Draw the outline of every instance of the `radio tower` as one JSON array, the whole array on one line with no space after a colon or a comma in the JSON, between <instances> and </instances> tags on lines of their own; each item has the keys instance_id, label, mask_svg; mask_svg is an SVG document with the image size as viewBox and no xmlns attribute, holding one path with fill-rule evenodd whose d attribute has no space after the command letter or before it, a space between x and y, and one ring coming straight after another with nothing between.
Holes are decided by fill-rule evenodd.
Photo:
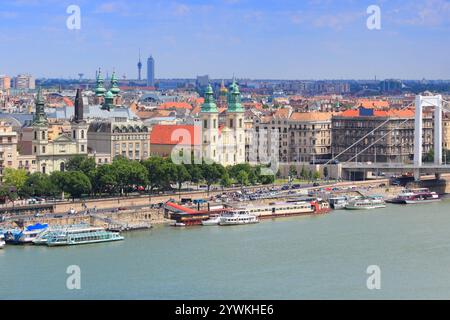
<instances>
[{"instance_id":1,"label":"radio tower","mask_svg":"<svg viewBox=\"0 0 450 320\"><path fill-rule=\"evenodd\" d=\"M137 65L138 69L138 80L141 81L141 72L142 66L140 52L140 48L139 50L139 61Z\"/></svg>"}]
</instances>

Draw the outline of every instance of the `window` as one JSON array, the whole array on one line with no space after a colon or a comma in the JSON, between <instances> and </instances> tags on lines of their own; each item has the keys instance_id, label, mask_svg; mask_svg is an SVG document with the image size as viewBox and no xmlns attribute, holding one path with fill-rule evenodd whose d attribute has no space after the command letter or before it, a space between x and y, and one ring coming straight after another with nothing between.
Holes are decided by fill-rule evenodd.
<instances>
[{"instance_id":1,"label":"window","mask_svg":"<svg viewBox=\"0 0 450 320\"><path fill-rule=\"evenodd\" d=\"M85 135L84 130L81 130L81 139L84 139L85 137Z\"/></svg>"},{"instance_id":2,"label":"window","mask_svg":"<svg viewBox=\"0 0 450 320\"><path fill-rule=\"evenodd\" d=\"M216 119L214 119L213 122L213 128L216 128L217 127L216 123Z\"/></svg>"},{"instance_id":3,"label":"window","mask_svg":"<svg viewBox=\"0 0 450 320\"><path fill-rule=\"evenodd\" d=\"M84 152L85 150L85 145L81 145L81 152Z\"/></svg>"},{"instance_id":4,"label":"window","mask_svg":"<svg viewBox=\"0 0 450 320\"><path fill-rule=\"evenodd\" d=\"M45 153L46 151L46 149L44 145L42 148L42 152Z\"/></svg>"},{"instance_id":5,"label":"window","mask_svg":"<svg viewBox=\"0 0 450 320\"><path fill-rule=\"evenodd\" d=\"M37 131L35 131L34 134L34 139L37 140Z\"/></svg>"},{"instance_id":6,"label":"window","mask_svg":"<svg viewBox=\"0 0 450 320\"><path fill-rule=\"evenodd\" d=\"M42 139L45 139L45 131L42 131Z\"/></svg>"},{"instance_id":7,"label":"window","mask_svg":"<svg viewBox=\"0 0 450 320\"><path fill-rule=\"evenodd\" d=\"M65 164L66 163L62 162L60 164L60 171L63 172L65 171Z\"/></svg>"},{"instance_id":8,"label":"window","mask_svg":"<svg viewBox=\"0 0 450 320\"><path fill-rule=\"evenodd\" d=\"M206 119L205 118L203 127L206 129L208 128L207 122L208 123Z\"/></svg>"},{"instance_id":9,"label":"window","mask_svg":"<svg viewBox=\"0 0 450 320\"><path fill-rule=\"evenodd\" d=\"M233 119L230 119L229 123L229 127L232 128L233 128Z\"/></svg>"},{"instance_id":10,"label":"window","mask_svg":"<svg viewBox=\"0 0 450 320\"><path fill-rule=\"evenodd\" d=\"M242 119L239 119L239 128L242 128Z\"/></svg>"}]
</instances>

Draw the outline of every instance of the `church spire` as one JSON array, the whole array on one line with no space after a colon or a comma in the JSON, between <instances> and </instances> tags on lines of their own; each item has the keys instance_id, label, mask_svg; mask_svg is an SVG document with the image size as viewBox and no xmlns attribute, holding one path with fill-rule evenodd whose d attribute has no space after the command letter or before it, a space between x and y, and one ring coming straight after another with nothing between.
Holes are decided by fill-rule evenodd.
<instances>
[{"instance_id":1,"label":"church spire","mask_svg":"<svg viewBox=\"0 0 450 320\"><path fill-rule=\"evenodd\" d=\"M102 96L104 96L106 92L106 90L104 87L104 81L102 75L100 67L97 74L96 82L96 86L95 93L97 97Z\"/></svg>"},{"instance_id":2,"label":"church spire","mask_svg":"<svg viewBox=\"0 0 450 320\"><path fill-rule=\"evenodd\" d=\"M119 94L120 93L120 89L118 85L118 82L115 71L113 71L111 79L111 86L110 90L113 94L115 96Z\"/></svg>"},{"instance_id":3,"label":"church spire","mask_svg":"<svg viewBox=\"0 0 450 320\"><path fill-rule=\"evenodd\" d=\"M204 113L217 113L218 111L217 106L214 100L214 94L212 88L210 84L208 84L204 94L204 102L201 107L201 112Z\"/></svg>"},{"instance_id":4,"label":"church spire","mask_svg":"<svg viewBox=\"0 0 450 320\"><path fill-rule=\"evenodd\" d=\"M230 85L228 101L228 112L243 112L245 111L241 103L241 95L239 90L239 86L236 83L234 79L233 80L233 81L231 85Z\"/></svg>"},{"instance_id":5,"label":"church spire","mask_svg":"<svg viewBox=\"0 0 450 320\"><path fill-rule=\"evenodd\" d=\"M74 110L75 111L74 116L74 122L76 123L80 123L84 122L83 109L84 108L83 104L82 89L77 89L75 101Z\"/></svg>"},{"instance_id":6,"label":"church spire","mask_svg":"<svg viewBox=\"0 0 450 320\"><path fill-rule=\"evenodd\" d=\"M35 114L33 120L33 125L46 125L47 123L47 118L45 112L45 101L42 95L41 88L42 87L39 87L37 95L35 102Z\"/></svg>"}]
</instances>

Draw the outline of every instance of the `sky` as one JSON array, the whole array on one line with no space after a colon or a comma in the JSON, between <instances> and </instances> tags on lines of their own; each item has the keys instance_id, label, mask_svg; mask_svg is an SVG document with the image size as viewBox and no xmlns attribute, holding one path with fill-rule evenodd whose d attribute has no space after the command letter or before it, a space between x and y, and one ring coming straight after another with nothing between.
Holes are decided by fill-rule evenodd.
<instances>
[{"instance_id":1,"label":"sky","mask_svg":"<svg viewBox=\"0 0 450 320\"><path fill-rule=\"evenodd\" d=\"M47 77L78 78L78 73L84 73L86 78L93 78L98 67L110 73L115 70L121 78L124 74L128 79L136 79L139 49L141 50L144 78L146 74L146 58L151 54L155 60L156 78L191 78L206 74L213 78L230 78L234 75L239 78L262 79L383 79L387 78L408 79L450 79L450 0L196 0L113 0L109 1L83 0L0 0L0 73L12 76L22 73L32 73L36 78ZM80 7L80 29L69 29L66 24L72 13L66 10L71 4ZM371 30L367 26L367 21L373 14L367 10L373 4L380 8L381 29Z\"/></svg>"}]
</instances>

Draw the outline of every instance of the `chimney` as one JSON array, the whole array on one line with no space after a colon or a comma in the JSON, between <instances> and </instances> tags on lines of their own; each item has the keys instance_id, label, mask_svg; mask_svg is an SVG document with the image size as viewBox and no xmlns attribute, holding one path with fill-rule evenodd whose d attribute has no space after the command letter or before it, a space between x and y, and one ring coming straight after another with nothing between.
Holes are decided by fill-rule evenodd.
<instances>
[{"instance_id":1,"label":"chimney","mask_svg":"<svg viewBox=\"0 0 450 320\"><path fill-rule=\"evenodd\" d=\"M83 104L82 89L77 89L76 98L75 97L74 116L74 121L77 123L83 122L84 121L83 114Z\"/></svg>"}]
</instances>

